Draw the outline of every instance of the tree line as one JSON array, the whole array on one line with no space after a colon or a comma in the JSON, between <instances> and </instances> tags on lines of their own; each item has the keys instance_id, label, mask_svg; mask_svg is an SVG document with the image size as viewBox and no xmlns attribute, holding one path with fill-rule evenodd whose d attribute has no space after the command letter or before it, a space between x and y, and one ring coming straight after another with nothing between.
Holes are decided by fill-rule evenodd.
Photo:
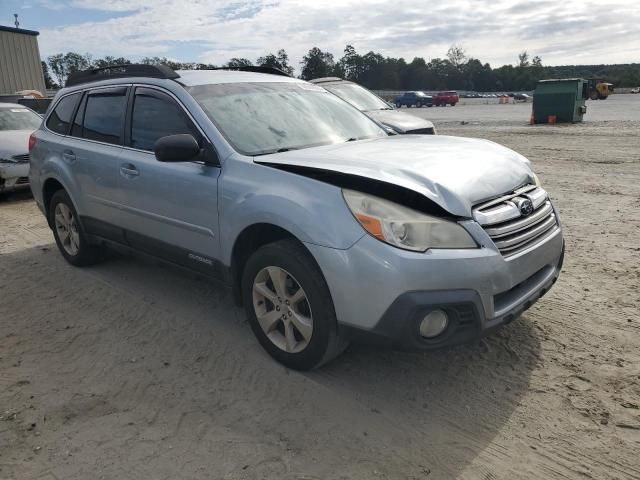
<instances>
[{"instance_id":1,"label":"tree line","mask_svg":"<svg viewBox=\"0 0 640 480\"><path fill-rule=\"evenodd\" d=\"M515 64L492 68L490 64L469 56L461 46L453 45L443 58L435 58L428 61L421 57L416 57L408 63L404 58L387 57L373 51L363 54L358 53L353 45L347 45L339 59L335 59L334 55L317 47L311 48L300 63L300 78L307 80L321 77L334 76L354 81L374 90L443 90L452 89L487 92L496 91L533 91L538 80L548 78L598 78L612 83L617 87L634 87L640 85L640 64L544 66L539 56L532 56L526 51L519 53ZM68 52L50 56L42 62L47 89L63 85L70 74L80 70L133 63L128 58L107 56L95 59L90 55ZM285 50L281 49L274 53L270 53L257 58L255 63L246 58L233 58L221 66L230 67L257 65L274 67L293 75L294 69ZM178 62L162 57L145 57L135 63L166 65L173 69L214 69L217 65L191 62Z\"/></svg>"}]
</instances>

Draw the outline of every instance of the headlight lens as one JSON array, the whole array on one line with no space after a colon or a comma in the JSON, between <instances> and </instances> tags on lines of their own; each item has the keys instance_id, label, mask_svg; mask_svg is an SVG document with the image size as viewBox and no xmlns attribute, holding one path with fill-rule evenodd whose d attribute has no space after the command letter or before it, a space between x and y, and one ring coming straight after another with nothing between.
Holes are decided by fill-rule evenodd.
<instances>
[{"instance_id":1,"label":"headlight lens","mask_svg":"<svg viewBox=\"0 0 640 480\"><path fill-rule=\"evenodd\" d=\"M377 239L397 247L414 251L425 251L431 248L474 248L478 246L466 230L456 223L425 214L384 199L352 190L344 189L343 194L347 204L354 216L366 231Z\"/></svg>"}]
</instances>

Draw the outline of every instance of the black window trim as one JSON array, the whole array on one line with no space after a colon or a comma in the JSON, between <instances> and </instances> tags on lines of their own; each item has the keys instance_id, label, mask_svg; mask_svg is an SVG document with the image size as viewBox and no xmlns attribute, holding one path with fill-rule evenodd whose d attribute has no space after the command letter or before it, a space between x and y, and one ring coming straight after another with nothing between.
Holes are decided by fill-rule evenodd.
<instances>
[{"instance_id":1,"label":"black window trim","mask_svg":"<svg viewBox=\"0 0 640 480\"><path fill-rule=\"evenodd\" d=\"M73 124L78 107L82 100L83 96L83 91L74 91L66 94L60 97L55 104L50 109L46 117L43 122L44 126L47 131L56 135L63 136L68 136L71 129L71 125ZM67 132L63 134L52 130L48 127L48 123L56 108L59 106L63 99L76 94L80 94L80 99L74 107L71 116Z\"/></svg>"},{"instance_id":2,"label":"black window trim","mask_svg":"<svg viewBox=\"0 0 640 480\"><path fill-rule=\"evenodd\" d=\"M176 95L165 88L156 85L136 83L119 83L100 86L89 87L72 91L61 96L49 111L44 124L46 131L52 134L64 137L69 137L75 140L80 141L92 142L98 144L110 146L147 154L152 155L155 153L128 146L124 142L120 145L83 138L70 136L71 128L77 114L77 110L82 101L83 97L90 91L96 91L101 89L117 87L125 87L129 89L127 96L127 104L125 110L126 117L123 123L124 134L126 134L126 128L130 121L130 111L133 101L133 93L136 87L140 87L157 90L171 97L182 109L201 135L211 150L216 161L205 164L213 167L221 168L222 164L216 147L193 116ZM61 134L53 131L48 128L47 123L50 116L63 98L78 93L83 93L79 101L74 110L73 116L66 134ZM204 161L193 161L195 163L204 165Z\"/></svg>"},{"instance_id":3,"label":"black window trim","mask_svg":"<svg viewBox=\"0 0 640 480\"><path fill-rule=\"evenodd\" d=\"M186 115L188 119L194 126L201 136L206 145L211 149L215 162L205 163L209 166L221 168L221 161L216 147L206 134L200 125L178 97L168 90L162 87L154 85L136 83L131 85L126 112L127 116L125 122L125 129L130 132L131 118L135 96L135 90L140 88L156 90L170 97L182 110ZM127 138L127 142L121 148L133 151L155 156L154 152L140 149L130 146L130 138ZM198 164L205 165L204 161L197 160L192 162Z\"/></svg>"},{"instance_id":4,"label":"black window trim","mask_svg":"<svg viewBox=\"0 0 640 480\"><path fill-rule=\"evenodd\" d=\"M132 89L127 107L127 114L125 124L125 141L124 146L133 150L142 151L153 154L152 151L136 148L131 145L131 137L133 113L136 98L138 95L145 96L150 96L164 101L168 101L174 104L184 115L187 123L191 125L193 130L196 134L196 141L201 144L201 148L206 148L206 145L211 143L193 120L187 113L185 108L173 97L166 92L159 89L150 88L145 85L137 85Z\"/></svg>"},{"instance_id":5,"label":"black window trim","mask_svg":"<svg viewBox=\"0 0 640 480\"><path fill-rule=\"evenodd\" d=\"M126 118L128 102L131 90L131 85L109 85L91 88L84 90L84 94L81 99L76 108L71 126L75 123L75 119L78 112L78 108L86 96L88 105L88 97L95 95L102 95L106 92L109 93L121 91L124 93L125 108L124 109L121 120L120 139L119 143L113 143L90 139L82 137L71 136L72 126L66 135L79 140L94 142L100 144L113 146L121 148L124 146L124 138ZM84 133L84 123L85 119L83 116L83 135ZM86 116L86 105L85 107L85 118Z\"/></svg>"}]
</instances>

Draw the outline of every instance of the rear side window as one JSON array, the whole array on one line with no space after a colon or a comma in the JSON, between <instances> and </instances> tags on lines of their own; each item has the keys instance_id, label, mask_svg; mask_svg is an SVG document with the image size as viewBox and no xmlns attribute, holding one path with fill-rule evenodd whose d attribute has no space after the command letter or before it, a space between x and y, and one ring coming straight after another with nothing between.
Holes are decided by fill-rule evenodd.
<instances>
[{"instance_id":1,"label":"rear side window","mask_svg":"<svg viewBox=\"0 0 640 480\"><path fill-rule=\"evenodd\" d=\"M60 100L54 110L49 117L47 121L47 127L52 131L59 134L66 135L68 132L72 116L78 101L80 99L81 93L77 93L66 96Z\"/></svg>"},{"instance_id":2,"label":"rear side window","mask_svg":"<svg viewBox=\"0 0 640 480\"><path fill-rule=\"evenodd\" d=\"M178 134L192 134L197 140L200 136L182 109L168 96L151 89L138 88L136 92L131 119L131 147L148 151L153 151L154 144L161 137Z\"/></svg>"},{"instance_id":3,"label":"rear side window","mask_svg":"<svg viewBox=\"0 0 640 480\"><path fill-rule=\"evenodd\" d=\"M124 114L126 106L126 88L119 88L100 92L90 92L87 97L83 120L82 137L91 140L114 144L121 145L124 118Z\"/></svg>"}]
</instances>

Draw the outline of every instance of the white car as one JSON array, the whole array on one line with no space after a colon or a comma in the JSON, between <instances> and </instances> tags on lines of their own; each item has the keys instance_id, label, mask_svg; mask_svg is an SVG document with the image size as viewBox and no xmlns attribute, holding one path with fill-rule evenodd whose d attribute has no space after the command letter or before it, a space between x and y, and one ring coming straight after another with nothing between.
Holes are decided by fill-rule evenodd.
<instances>
[{"instance_id":1,"label":"white car","mask_svg":"<svg viewBox=\"0 0 640 480\"><path fill-rule=\"evenodd\" d=\"M640 87L636 87L636 88L631 89L630 93L635 94L636 94L640 93Z\"/></svg>"},{"instance_id":2,"label":"white car","mask_svg":"<svg viewBox=\"0 0 640 480\"><path fill-rule=\"evenodd\" d=\"M5 103L0 103L0 194L21 190L29 188L29 137L41 124L42 118L32 110L19 104Z\"/></svg>"}]
</instances>

